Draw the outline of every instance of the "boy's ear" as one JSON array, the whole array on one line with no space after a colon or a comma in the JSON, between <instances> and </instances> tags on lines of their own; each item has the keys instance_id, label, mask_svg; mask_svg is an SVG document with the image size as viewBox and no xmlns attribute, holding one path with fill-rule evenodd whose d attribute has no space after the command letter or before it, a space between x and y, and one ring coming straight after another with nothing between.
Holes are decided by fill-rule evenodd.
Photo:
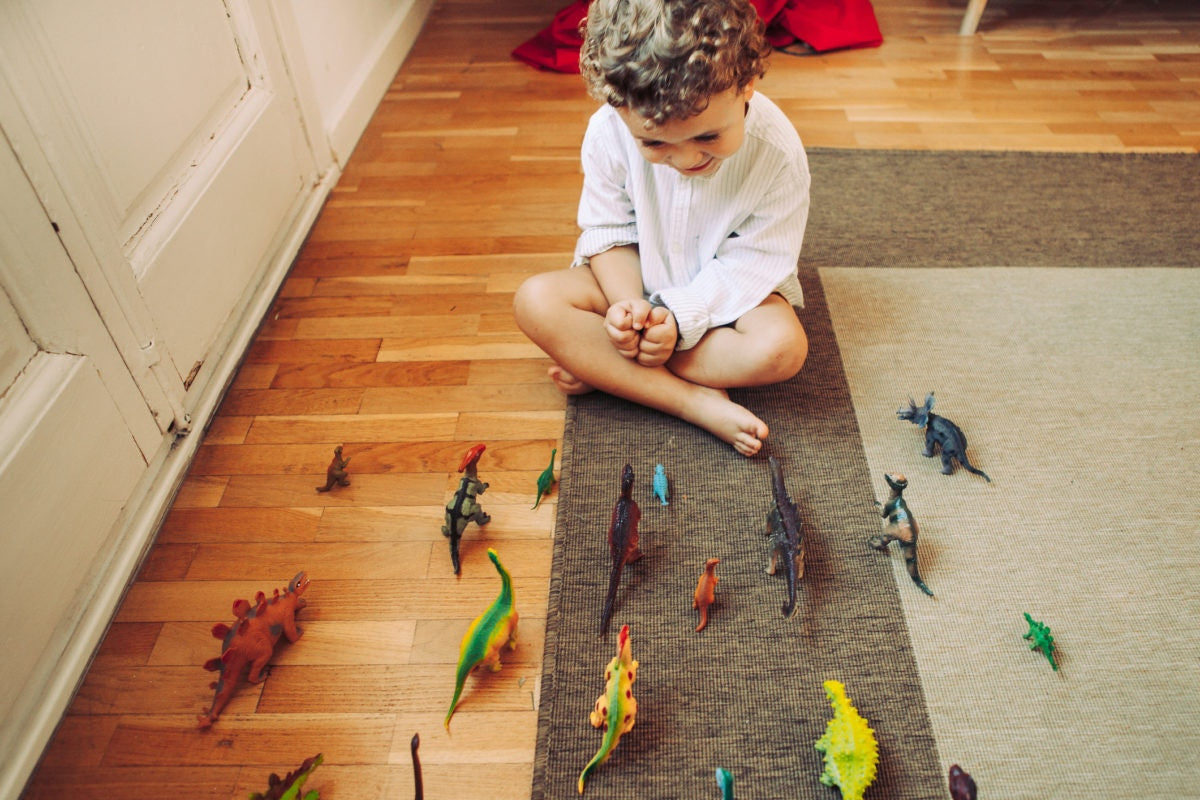
<instances>
[{"instance_id":1,"label":"boy's ear","mask_svg":"<svg viewBox=\"0 0 1200 800\"><path fill-rule=\"evenodd\" d=\"M752 78L742 90L742 99L747 102L750 100L754 93L757 78Z\"/></svg>"}]
</instances>

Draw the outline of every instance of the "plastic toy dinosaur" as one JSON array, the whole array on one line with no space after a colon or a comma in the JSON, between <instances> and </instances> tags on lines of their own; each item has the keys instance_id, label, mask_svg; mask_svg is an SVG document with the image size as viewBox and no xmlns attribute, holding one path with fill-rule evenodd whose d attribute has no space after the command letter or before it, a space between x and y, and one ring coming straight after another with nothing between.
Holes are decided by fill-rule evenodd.
<instances>
[{"instance_id":1,"label":"plastic toy dinosaur","mask_svg":"<svg viewBox=\"0 0 1200 800\"><path fill-rule=\"evenodd\" d=\"M500 561L496 550L488 548L487 554L502 579L501 592L488 609L470 624L461 642L456 677L456 684L451 704L444 721L445 729L449 731L450 721L457 708L467 675L478 666L485 665L493 672L501 671L500 651L506 644L511 650L516 648L518 615L514 605L514 596L511 577Z\"/></svg>"},{"instance_id":2,"label":"plastic toy dinosaur","mask_svg":"<svg viewBox=\"0 0 1200 800\"><path fill-rule=\"evenodd\" d=\"M418 753L420 740L419 735L415 733L410 744L411 757L414 776L414 781L415 791L414 800L423 800L423 778Z\"/></svg>"},{"instance_id":3,"label":"plastic toy dinosaur","mask_svg":"<svg viewBox=\"0 0 1200 800\"><path fill-rule=\"evenodd\" d=\"M279 637L283 635L293 643L303 634L295 619L296 615L308 602L301 596L310 584L305 572L301 571L290 582L285 593L281 595L277 588L269 600L263 592L258 592L254 606L242 598L233 602L233 612L237 620L232 626L220 622L212 628L212 636L222 640L221 655L206 662L203 667L209 671L219 671L220 677L210 685L216 692L210 709L199 717L199 727L204 730L212 725L233 695L243 669L249 668L247 679L251 683L258 683L265 679L265 671Z\"/></svg>"},{"instance_id":4,"label":"plastic toy dinosaur","mask_svg":"<svg viewBox=\"0 0 1200 800\"><path fill-rule=\"evenodd\" d=\"M608 665L605 674L606 687L604 693L599 696L589 717L592 726L603 730L604 734L600 748L591 760L583 769L578 780L578 792L583 795L586 778L595 768L606 761L618 745L621 736L631 730L635 723L637 703L632 693L632 686L636 678L638 662L632 658L630 634L628 625L624 625L619 632L616 655Z\"/></svg>"},{"instance_id":5,"label":"plastic toy dinosaur","mask_svg":"<svg viewBox=\"0 0 1200 800\"><path fill-rule=\"evenodd\" d=\"M930 596L934 594L924 582L919 574L917 552L918 526L902 495L903 491L908 485L907 479L901 473L889 473L884 476L891 492L886 503L875 502L876 509L880 511L883 522L883 534L870 537L868 541L872 548L885 552L892 541L899 541L908 574L914 583L925 593Z\"/></svg>"},{"instance_id":6,"label":"plastic toy dinosaur","mask_svg":"<svg viewBox=\"0 0 1200 800\"><path fill-rule=\"evenodd\" d=\"M716 558L711 558L706 561L705 568L698 581L694 596L693 608L700 611L700 622L694 631L699 632L706 627L708 620L708 611L715 599L715 590L719 579L714 571L720 560Z\"/></svg>"},{"instance_id":7,"label":"plastic toy dinosaur","mask_svg":"<svg viewBox=\"0 0 1200 800\"><path fill-rule=\"evenodd\" d=\"M984 472L976 468L970 463L966 454L967 441L964 433L957 425L948 419L932 413L934 402L934 392L929 392L922 407L917 406L910 397L908 408L897 409L897 417L902 420L907 420L926 430L925 448L922 454L926 457L934 457L936 448L940 448L943 474L951 475L954 471L955 460L968 471L981 476L991 483L990 477Z\"/></svg>"},{"instance_id":8,"label":"plastic toy dinosaur","mask_svg":"<svg viewBox=\"0 0 1200 800\"><path fill-rule=\"evenodd\" d=\"M301 795L305 783L312 773L323 761L323 753L315 756L305 759L297 770L289 773L282 779L277 774L273 773L269 776L268 783L269 789L264 793L253 793L249 795L249 800L319 800L319 794L315 789Z\"/></svg>"},{"instance_id":9,"label":"plastic toy dinosaur","mask_svg":"<svg viewBox=\"0 0 1200 800\"><path fill-rule=\"evenodd\" d=\"M879 758L877 745L873 731L847 698L844 685L836 680L828 680L822 685L834 711L834 718L828 722L825 734L815 743L815 748L824 754L825 767L819 781L826 786L837 785L841 791L843 800L862 800L865 791L875 778Z\"/></svg>"},{"instance_id":10,"label":"plastic toy dinosaur","mask_svg":"<svg viewBox=\"0 0 1200 800\"><path fill-rule=\"evenodd\" d=\"M350 482L346 468L349 462L349 458L342 458L343 446L335 447L333 457L327 469L327 481L324 486L316 487L317 492L328 492L336 486L349 486Z\"/></svg>"},{"instance_id":11,"label":"plastic toy dinosaur","mask_svg":"<svg viewBox=\"0 0 1200 800\"><path fill-rule=\"evenodd\" d=\"M660 501L661 505L668 505L668 480L664 468L662 464L656 464L653 475L652 482L653 493Z\"/></svg>"},{"instance_id":12,"label":"plastic toy dinosaur","mask_svg":"<svg viewBox=\"0 0 1200 800\"><path fill-rule=\"evenodd\" d=\"M621 494L613 510L608 536L612 564L608 589L602 612L600 628L601 637L606 635L624 566L641 558L642 554L638 547L638 525L640 518L640 509L632 496L634 473L631 466L627 464L623 467L621 486Z\"/></svg>"},{"instance_id":13,"label":"plastic toy dinosaur","mask_svg":"<svg viewBox=\"0 0 1200 800\"><path fill-rule=\"evenodd\" d=\"M722 793L722 800L734 800L733 785L733 778L731 773L727 770L723 768L716 768L716 780L718 787Z\"/></svg>"},{"instance_id":14,"label":"plastic toy dinosaur","mask_svg":"<svg viewBox=\"0 0 1200 800\"><path fill-rule=\"evenodd\" d=\"M535 505L531 508L535 509L539 506L543 495L548 493L555 482L553 468L557 450L556 448L552 450L549 464L546 468L539 476L536 483L537 493L535 500Z\"/></svg>"},{"instance_id":15,"label":"plastic toy dinosaur","mask_svg":"<svg viewBox=\"0 0 1200 800\"><path fill-rule=\"evenodd\" d=\"M970 775L961 769L958 764L953 764L949 770L949 790L952 800L977 800L977 791L975 782Z\"/></svg>"},{"instance_id":16,"label":"plastic toy dinosaur","mask_svg":"<svg viewBox=\"0 0 1200 800\"><path fill-rule=\"evenodd\" d=\"M1025 612L1024 616L1029 625L1029 630L1022 638L1033 641L1029 649L1041 651L1050 663L1055 671L1059 670L1054 655L1056 648L1050 629L1046 624L1034 620L1029 613Z\"/></svg>"},{"instance_id":17,"label":"plastic toy dinosaur","mask_svg":"<svg viewBox=\"0 0 1200 800\"><path fill-rule=\"evenodd\" d=\"M461 574L459 547L461 538L467 526L473 521L480 526L486 525L491 518L478 503L477 497L486 491L489 485L479 480L477 472L477 462L487 446L483 444L477 444L468 451L458 469L459 473L465 473L452 497L445 507L445 522L442 527L442 534L449 538L450 555L455 575Z\"/></svg>"},{"instance_id":18,"label":"plastic toy dinosaur","mask_svg":"<svg viewBox=\"0 0 1200 800\"><path fill-rule=\"evenodd\" d=\"M804 563L804 552L801 521L798 509L788 495L781 468L777 460L772 456L768 460L771 473L773 506L767 517L767 534L772 548L766 572L772 575L776 574L778 562L782 560L786 570L788 600L782 607L783 617L789 617L795 611L797 582L803 577Z\"/></svg>"}]
</instances>

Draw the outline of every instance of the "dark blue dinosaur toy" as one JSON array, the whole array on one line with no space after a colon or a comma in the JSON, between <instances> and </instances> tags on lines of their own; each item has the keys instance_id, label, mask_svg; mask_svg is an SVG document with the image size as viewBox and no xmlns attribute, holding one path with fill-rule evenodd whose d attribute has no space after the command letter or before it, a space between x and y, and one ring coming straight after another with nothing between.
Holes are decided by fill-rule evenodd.
<instances>
[{"instance_id":1,"label":"dark blue dinosaur toy","mask_svg":"<svg viewBox=\"0 0 1200 800\"><path fill-rule=\"evenodd\" d=\"M777 460L772 455L768 460L771 474L773 505L767 517L767 532L771 545L771 553L766 573L774 575L781 559L786 570L788 600L782 607L783 617L789 617L795 611L797 582L803 577L804 561L804 552L801 521L798 508L788 495L781 468Z\"/></svg>"},{"instance_id":2,"label":"dark blue dinosaur toy","mask_svg":"<svg viewBox=\"0 0 1200 800\"><path fill-rule=\"evenodd\" d=\"M966 454L967 441L964 433L955 423L946 418L932 413L934 402L934 393L930 391L925 400L924 405L919 408L910 397L908 408L901 408L896 411L898 419L909 421L926 430L924 457L931 457L935 456L935 448L940 448L944 474L951 475L954 471L955 460L968 471L981 476L991 483L990 477L984 472L976 468L970 463Z\"/></svg>"}]
</instances>

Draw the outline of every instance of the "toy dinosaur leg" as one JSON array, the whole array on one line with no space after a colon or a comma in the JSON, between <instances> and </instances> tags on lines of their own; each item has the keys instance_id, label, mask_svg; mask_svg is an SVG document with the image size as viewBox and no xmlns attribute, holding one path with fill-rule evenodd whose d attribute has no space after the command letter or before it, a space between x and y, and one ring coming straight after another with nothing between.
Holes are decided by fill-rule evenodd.
<instances>
[{"instance_id":1,"label":"toy dinosaur leg","mask_svg":"<svg viewBox=\"0 0 1200 800\"><path fill-rule=\"evenodd\" d=\"M297 625L294 617L285 619L282 624L283 628L283 634L289 642L294 642L298 640L302 634L302 630Z\"/></svg>"},{"instance_id":2,"label":"toy dinosaur leg","mask_svg":"<svg viewBox=\"0 0 1200 800\"><path fill-rule=\"evenodd\" d=\"M248 675L248 681L251 683L259 683L266 679L267 666L272 654L270 650L268 652L256 659L251 663Z\"/></svg>"},{"instance_id":3,"label":"toy dinosaur leg","mask_svg":"<svg viewBox=\"0 0 1200 800\"><path fill-rule=\"evenodd\" d=\"M478 509L471 517L470 519L480 526L488 524L491 518L489 514L485 513L482 509Z\"/></svg>"},{"instance_id":4,"label":"toy dinosaur leg","mask_svg":"<svg viewBox=\"0 0 1200 800\"><path fill-rule=\"evenodd\" d=\"M777 570L777 563L780 552L778 548L773 548L769 556L768 563L765 572L770 575L775 575Z\"/></svg>"},{"instance_id":5,"label":"toy dinosaur leg","mask_svg":"<svg viewBox=\"0 0 1200 800\"><path fill-rule=\"evenodd\" d=\"M948 475L953 474L954 470L954 458L952 454L949 454L943 449L941 458L943 466L942 473Z\"/></svg>"},{"instance_id":6,"label":"toy dinosaur leg","mask_svg":"<svg viewBox=\"0 0 1200 800\"><path fill-rule=\"evenodd\" d=\"M933 435L930 433L926 435L925 448L922 455L926 457L933 457L935 453L935 449L936 441Z\"/></svg>"}]
</instances>

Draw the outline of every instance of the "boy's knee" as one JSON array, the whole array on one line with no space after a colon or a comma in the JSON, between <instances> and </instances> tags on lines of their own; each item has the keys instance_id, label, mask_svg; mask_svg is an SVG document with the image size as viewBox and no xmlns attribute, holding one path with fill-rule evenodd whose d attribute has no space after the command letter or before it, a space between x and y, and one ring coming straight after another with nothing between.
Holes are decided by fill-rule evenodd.
<instances>
[{"instance_id":1,"label":"boy's knee","mask_svg":"<svg viewBox=\"0 0 1200 800\"><path fill-rule=\"evenodd\" d=\"M808 351L808 340L803 328L797 326L796 328L776 336L767 349L768 359L765 368L772 373L773 383L789 379L799 372L807 359Z\"/></svg>"}]
</instances>

